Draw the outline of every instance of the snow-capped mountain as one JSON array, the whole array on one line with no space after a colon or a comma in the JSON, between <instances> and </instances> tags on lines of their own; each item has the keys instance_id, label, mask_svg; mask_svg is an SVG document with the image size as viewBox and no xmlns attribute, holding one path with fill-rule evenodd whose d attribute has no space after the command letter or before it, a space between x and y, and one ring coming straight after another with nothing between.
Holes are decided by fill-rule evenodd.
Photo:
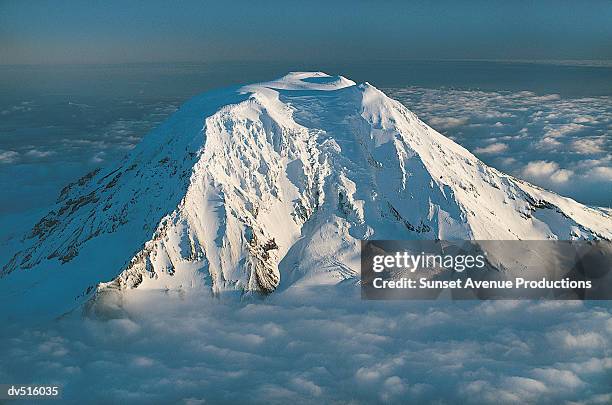
<instances>
[{"instance_id":1,"label":"snow-capped mountain","mask_svg":"<svg viewBox=\"0 0 612 405\"><path fill-rule=\"evenodd\" d=\"M4 263L0 275L0 308L7 313L16 307L31 313L52 312L59 315L88 300L97 291L107 289L201 289L218 293L229 290L270 292L288 285L334 283L359 274L359 240L370 239L612 239L612 221L609 211L580 204L486 166L467 150L430 128L406 108L367 83L357 84L347 78L318 73L293 73L274 81L206 93L191 100L147 137L117 166L95 171L63 189L55 207L25 236L21 247L8 263Z\"/></svg>"}]
</instances>

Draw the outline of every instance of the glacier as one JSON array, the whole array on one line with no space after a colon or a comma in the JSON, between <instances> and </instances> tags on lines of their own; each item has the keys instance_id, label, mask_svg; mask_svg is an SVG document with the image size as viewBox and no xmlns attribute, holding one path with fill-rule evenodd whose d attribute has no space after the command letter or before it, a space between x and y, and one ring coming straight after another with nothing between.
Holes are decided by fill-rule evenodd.
<instances>
[{"instance_id":1,"label":"glacier","mask_svg":"<svg viewBox=\"0 0 612 405\"><path fill-rule=\"evenodd\" d=\"M126 294L133 290L194 291L215 295L230 294L248 295L358 281L360 239L472 239L477 240L612 239L612 221L609 209L586 206L488 167L467 150L434 130L409 110L368 83L358 84L341 76L331 76L321 72L295 72L273 81L212 91L192 99L144 139L119 165L100 169L65 187L51 211L24 237L0 272L0 312L3 318L59 316L106 295Z\"/></svg>"}]
</instances>

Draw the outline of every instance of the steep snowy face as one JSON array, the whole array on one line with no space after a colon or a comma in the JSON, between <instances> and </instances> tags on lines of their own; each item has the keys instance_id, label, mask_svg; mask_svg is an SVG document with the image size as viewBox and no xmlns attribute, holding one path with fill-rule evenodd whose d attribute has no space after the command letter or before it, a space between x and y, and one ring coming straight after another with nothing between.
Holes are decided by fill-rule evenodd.
<instances>
[{"instance_id":1,"label":"steep snowy face","mask_svg":"<svg viewBox=\"0 0 612 405\"><path fill-rule=\"evenodd\" d=\"M207 93L190 101L131 152L118 167L93 172L63 190L55 208L24 238L22 249L2 269L0 283L2 309L10 302L33 310L52 301L54 312L66 311L87 300L96 291L112 289L178 289L197 288L218 293L225 291L271 291L291 285L333 283L358 275L360 239L612 239L612 219L606 210L587 207L489 168L469 152L426 125L411 112L367 83L358 85L348 79L319 73L292 73L275 81Z\"/></svg>"}]
</instances>

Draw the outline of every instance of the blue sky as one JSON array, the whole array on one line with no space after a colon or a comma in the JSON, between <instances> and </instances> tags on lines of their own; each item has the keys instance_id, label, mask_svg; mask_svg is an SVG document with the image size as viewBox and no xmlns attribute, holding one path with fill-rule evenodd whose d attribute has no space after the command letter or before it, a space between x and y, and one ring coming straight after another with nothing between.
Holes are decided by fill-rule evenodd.
<instances>
[{"instance_id":1,"label":"blue sky","mask_svg":"<svg viewBox=\"0 0 612 405\"><path fill-rule=\"evenodd\" d=\"M0 8L0 64L36 63L103 63L244 60L318 60L322 61L386 59L612 59L612 2L605 0L583 2L559 0L517 1L377 1L234 1L123 1L111 0L103 2L58 0L53 1L1 0Z\"/></svg>"}]
</instances>

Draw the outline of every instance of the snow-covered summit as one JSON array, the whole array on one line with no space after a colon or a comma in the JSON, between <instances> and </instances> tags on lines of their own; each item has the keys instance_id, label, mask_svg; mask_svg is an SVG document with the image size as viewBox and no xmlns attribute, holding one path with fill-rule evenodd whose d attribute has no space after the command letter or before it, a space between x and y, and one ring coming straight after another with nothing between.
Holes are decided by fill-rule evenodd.
<instances>
[{"instance_id":1,"label":"snow-covered summit","mask_svg":"<svg viewBox=\"0 0 612 405\"><path fill-rule=\"evenodd\" d=\"M337 90L356 85L356 83L342 76L331 76L322 72L291 72L281 78L267 82L243 86L241 91L252 91L256 92L266 88L281 90L304 90L327 91Z\"/></svg>"},{"instance_id":2,"label":"snow-covered summit","mask_svg":"<svg viewBox=\"0 0 612 405\"><path fill-rule=\"evenodd\" d=\"M54 208L25 236L21 248L0 271L0 311L9 317L12 308L21 308L20 312L60 314L78 306L98 291L141 289L200 289L204 291L272 291L292 285L335 283L358 275L360 239L612 239L612 220L608 211L579 204L488 167L466 150L419 120L413 113L369 84L357 84L343 77L299 71L269 82L209 92L193 99L147 137L117 165L93 172L63 189Z\"/></svg>"}]
</instances>

